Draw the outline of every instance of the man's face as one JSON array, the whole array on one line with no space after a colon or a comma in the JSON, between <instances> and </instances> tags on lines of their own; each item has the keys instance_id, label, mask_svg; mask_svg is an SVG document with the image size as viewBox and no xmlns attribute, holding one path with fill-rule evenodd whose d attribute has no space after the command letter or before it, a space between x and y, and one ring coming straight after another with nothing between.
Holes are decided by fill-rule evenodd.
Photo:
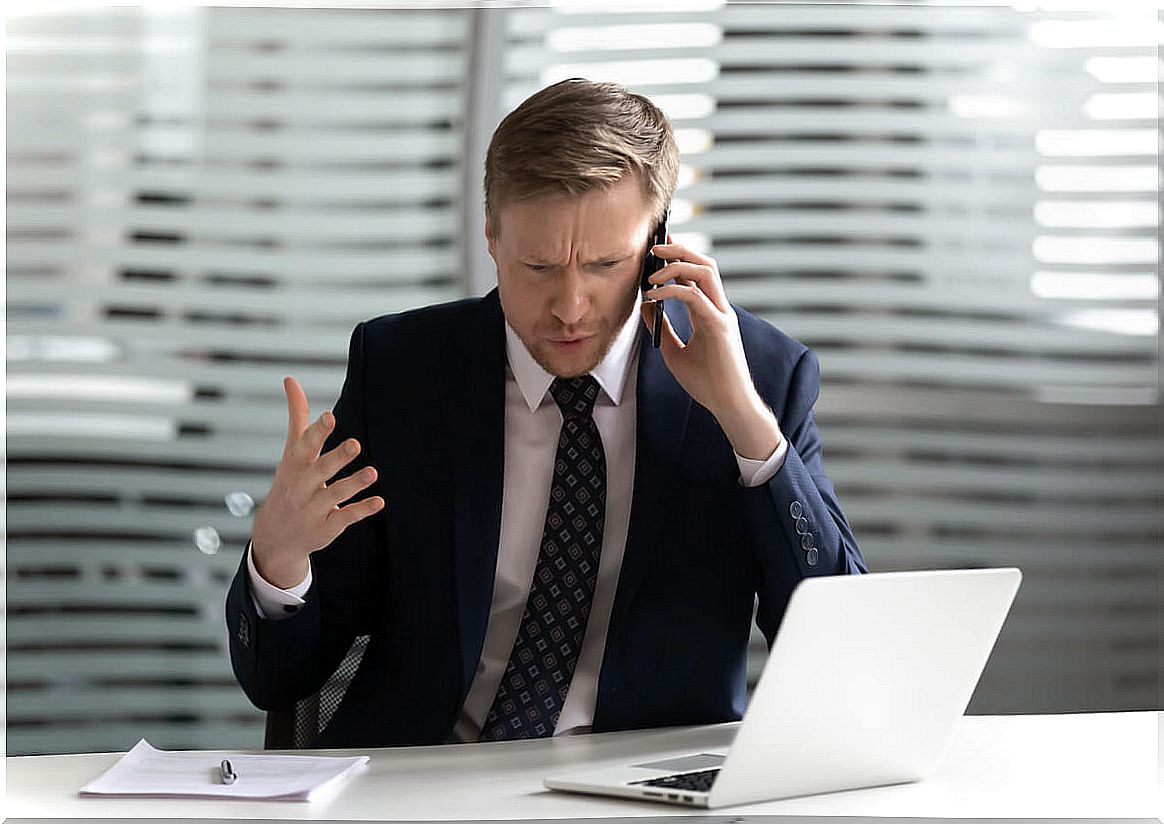
<instances>
[{"instance_id":1,"label":"man's face","mask_svg":"<svg viewBox=\"0 0 1164 824\"><path fill-rule=\"evenodd\" d=\"M505 318L535 359L548 372L559 377L575 377L590 372L608 352L622 326L638 302L640 273L651 225L649 208L637 178L629 175L610 188L595 190L577 197L557 196L532 199L498 209L499 231L492 238L488 218L485 225L489 251L497 266L499 294Z\"/></svg>"}]
</instances>

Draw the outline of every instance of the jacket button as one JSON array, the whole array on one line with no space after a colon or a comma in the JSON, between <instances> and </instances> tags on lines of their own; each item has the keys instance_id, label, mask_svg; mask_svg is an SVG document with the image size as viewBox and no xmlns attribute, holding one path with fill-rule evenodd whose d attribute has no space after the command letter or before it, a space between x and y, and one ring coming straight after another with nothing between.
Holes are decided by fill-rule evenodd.
<instances>
[{"instance_id":1,"label":"jacket button","mask_svg":"<svg viewBox=\"0 0 1164 824\"><path fill-rule=\"evenodd\" d=\"M807 551L806 556L806 561L808 566L812 567L816 566L819 560L819 551L814 547Z\"/></svg>"},{"instance_id":2,"label":"jacket button","mask_svg":"<svg viewBox=\"0 0 1164 824\"><path fill-rule=\"evenodd\" d=\"M807 518L801 517L796 520L796 530L798 534L805 535L808 531L808 523Z\"/></svg>"},{"instance_id":3,"label":"jacket button","mask_svg":"<svg viewBox=\"0 0 1164 824\"><path fill-rule=\"evenodd\" d=\"M801 545L803 550L808 551L814 548L814 540L812 534L805 534L801 536Z\"/></svg>"},{"instance_id":4,"label":"jacket button","mask_svg":"<svg viewBox=\"0 0 1164 824\"><path fill-rule=\"evenodd\" d=\"M801 502L797 501L794 501L790 504L789 511L793 519L799 519L803 513L803 508Z\"/></svg>"},{"instance_id":5,"label":"jacket button","mask_svg":"<svg viewBox=\"0 0 1164 824\"><path fill-rule=\"evenodd\" d=\"M288 604L283 606L283 611L286 613L295 613L299 610L297 606Z\"/></svg>"}]
</instances>

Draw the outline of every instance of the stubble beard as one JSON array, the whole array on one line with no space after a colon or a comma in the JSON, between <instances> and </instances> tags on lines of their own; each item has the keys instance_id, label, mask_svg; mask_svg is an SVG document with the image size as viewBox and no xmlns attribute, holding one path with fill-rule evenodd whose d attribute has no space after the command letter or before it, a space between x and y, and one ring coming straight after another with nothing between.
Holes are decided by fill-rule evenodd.
<instances>
[{"instance_id":1,"label":"stubble beard","mask_svg":"<svg viewBox=\"0 0 1164 824\"><path fill-rule=\"evenodd\" d=\"M537 364L548 373L559 378L569 379L583 376L590 373L607 356L615 341L632 312L637 311L637 303L635 299L639 293L637 281L626 303L627 307L621 314L621 319L601 342L599 351L583 369L571 371L567 373L556 371L557 367L550 363L546 353L539 347L533 347L526 343L526 347Z\"/></svg>"}]
</instances>

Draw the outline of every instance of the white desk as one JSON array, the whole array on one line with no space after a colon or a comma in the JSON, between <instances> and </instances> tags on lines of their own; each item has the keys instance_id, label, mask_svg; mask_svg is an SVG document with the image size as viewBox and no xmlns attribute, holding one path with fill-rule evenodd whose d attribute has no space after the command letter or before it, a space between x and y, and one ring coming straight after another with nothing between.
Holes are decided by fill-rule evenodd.
<instances>
[{"instance_id":1,"label":"white desk","mask_svg":"<svg viewBox=\"0 0 1164 824\"><path fill-rule=\"evenodd\" d=\"M290 803L162 799L78 799L77 790L117 760L119 754L7 757L7 816L12 817L63 817L390 820L540 819L704 815L708 812L650 803L554 793L542 788L543 775L613 759L639 759L728 747L736 724L567 737L548 740L370 750L371 764L326 802ZM711 811L733 815L936 817L1146 818L1160 816L1159 735L1164 713L1142 712L1039 716L987 716L963 718L935 775L924 782L791 799Z\"/></svg>"}]
</instances>

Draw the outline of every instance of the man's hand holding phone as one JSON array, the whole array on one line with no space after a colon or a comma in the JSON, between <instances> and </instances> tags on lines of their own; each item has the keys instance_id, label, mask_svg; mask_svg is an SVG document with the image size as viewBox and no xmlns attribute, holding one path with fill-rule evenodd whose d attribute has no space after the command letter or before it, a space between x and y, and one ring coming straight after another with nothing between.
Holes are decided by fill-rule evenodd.
<instances>
[{"instance_id":1,"label":"man's hand holding phone","mask_svg":"<svg viewBox=\"0 0 1164 824\"><path fill-rule=\"evenodd\" d=\"M664 314L660 350L667 367L687 393L714 415L737 453L744 458L764 461L775 452L783 437L773 413L764 403L755 388L746 360L737 316L727 299L716 261L678 243L655 245L651 251L667 265L647 278L655 286L643 294L649 300L675 299L685 304L691 321L692 333L686 344L681 341ZM658 304L643 302L641 312L648 329L654 326Z\"/></svg>"},{"instance_id":2,"label":"man's hand holding phone","mask_svg":"<svg viewBox=\"0 0 1164 824\"><path fill-rule=\"evenodd\" d=\"M327 411L310 424L308 400L298 380L288 376L284 381L289 419L286 442L270 491L256 514L252 535L253 560L261 576L275 586L285 589L298 585L307 575L310 554L327 546L349 526L379 511L385 505L382 497L374 496L343 506L345 502L375 482L377 471L369 465L329 484L329 480L359 455L361 446L355 438L347 439L325 454L320 454L326 440L335 425L334 415Z\"/></svg>"}]
</instances>

